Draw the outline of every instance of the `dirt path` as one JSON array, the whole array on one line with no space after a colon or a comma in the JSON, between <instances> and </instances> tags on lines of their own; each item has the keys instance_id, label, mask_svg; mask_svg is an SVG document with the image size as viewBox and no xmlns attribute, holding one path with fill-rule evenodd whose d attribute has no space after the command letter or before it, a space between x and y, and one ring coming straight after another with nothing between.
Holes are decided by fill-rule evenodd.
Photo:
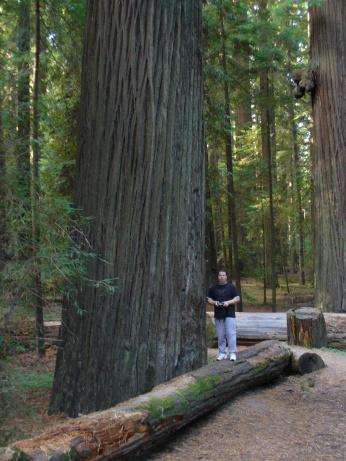
<instances>
[{"instance_id":1,"label":"dirt path","mask_svg":"<svg viewBox=\"0 0 346 461\"><path fill-rule=\"evenodd\" d=\"M331 352L318 351L326 363L327 368L303 377L294 376L283 378L274 385L263 387L246 393L236 398L213 413L184 429L160 450L143 458L148 461L190 461L194 460L241 461L346 461L346 356Z\"/></svg>"}]
</instances>

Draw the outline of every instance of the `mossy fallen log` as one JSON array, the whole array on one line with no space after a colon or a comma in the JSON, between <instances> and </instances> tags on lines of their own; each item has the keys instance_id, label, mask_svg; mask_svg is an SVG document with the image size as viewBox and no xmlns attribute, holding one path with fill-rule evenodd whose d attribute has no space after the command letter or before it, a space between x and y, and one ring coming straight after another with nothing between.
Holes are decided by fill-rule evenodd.
<instances>
[{"instance_id":1,"label":"mossy fallen log","mask_svg":"<svg viewBox=\"0 0 346 461\"><path fill-rule=\"evenodd\" d=\"M160 442L172 433L195 419L234 397L242 391L272 381L285 372L291 365L292 352L286 345L277 341L265 341L240 353L238 361L234 363L227 360L215 362L156 387L150 392L127 401L107 410L98 412L72 419L31 439L17 442L7 449L2 459L11 460L45 461L80 460L87 461L117 459L147 449Z\"/></svg>"}]
</instances>

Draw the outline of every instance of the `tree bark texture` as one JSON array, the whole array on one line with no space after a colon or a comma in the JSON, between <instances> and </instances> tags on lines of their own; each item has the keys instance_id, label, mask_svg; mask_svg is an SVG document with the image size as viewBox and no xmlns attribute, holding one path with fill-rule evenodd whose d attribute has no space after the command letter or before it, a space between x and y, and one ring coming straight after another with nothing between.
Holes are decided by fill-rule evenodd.
<instances>
[{"instance_id":1,"label":"tree bark texture","mask_svg":"<svg viewBox=\"0 0 346 461\"><path fill-rule=\"evenodd\" d=\"M311 67L315 75L315 87L312 97L314 128L314 163L315 213L314 219L315 232L315 307L332 312L346 312L346 151L346 106L345 102L346 86L345 74L346 70L346 3L338 0L326 0L318 7L314 7L310 9L311 49Z\"/></svg>"},{"instance_id":2,"label":"tree bark texture","mask_svg":"<svg viewBox=\"0 0 346 461\"><path fill-rule=\"evenodd\" d=\"M166 438L172 433L204 414L224 403L244 390L266 383L271 382L290 369L292 353L287 346L276 341L267 341L252 347L240 353L238 361L234 364L229 361L215 362L155 388L152 392L145 394L104 411L81 417L54 428L34 438L15 443L8 452L8 460L14 460L20 454L33 461L40 461L72 459L90 461L112 459L120 459L125 455L133 455L132 460L137 452L149 448Z\"/></svg>"},{"instance_id":3,"label":"tree bark texture","mask_svg":"<svg viewBox=\"0 0 346 461\"><path fill-rule=\"evenodd\" d=\"M100 280L117 278L117 289L114 294L101 292L94 284L84 285L77 300L85 314L79 316L72 303L68 304L63 316L62 337L65 346L58 354L51 407L52 412L64 411L73 416L108 407L137 394L146 392L159 383L206 363L204 283L204 157L202 121L201 1L181 1L88 0L87 37L83 62L80 147L77 165L77 183L76 206L93 219L85 234L94 251L109 263L94 259L88 263L88 279Z\"/></svg>"}]
</instances>

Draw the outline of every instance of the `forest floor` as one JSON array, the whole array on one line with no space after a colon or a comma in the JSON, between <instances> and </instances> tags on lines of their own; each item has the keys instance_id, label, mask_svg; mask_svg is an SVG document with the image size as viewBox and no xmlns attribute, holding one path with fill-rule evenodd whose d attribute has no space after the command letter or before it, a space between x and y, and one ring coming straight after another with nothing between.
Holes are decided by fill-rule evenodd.
<instances>
[{"instance_id":1,"label":"forest floor","mask_svg":"<svg viewBox=\"0 0 346 461\"><path fill-rule=\"evenodd\" d=\"M279 461L346 460L346 355L339 352L321 351L328 368L304 377L285 377L272 385L249 391L184 429L167 443L163 448L141 459L150 461L174 461L183 458L187 461L194 460ZM61 416L48 416L47 411L55 364L56 347L48 347L45 359L38 358L34 350L34 321L26 315L17 319L13 326L18 338L23 338L22 342L17 339L8 342L8 354L0 360L0 447L20 439L32 436L63 420ZM278 293L278 311L284 311L311 298L312 286L303 287L292 283L289 296L283 288ZM270 305L264 306L261 301L262 289L251 281L243 281L244 311L270 311ZM47 320L58 320L60 311L56 307L49 311ZM215 359L216 349L209 349L209 360Z\"/></svg>"},{"instance_id":2,"label":"forest floor","mask_svg":"<svg viewBox=\"0 0 346 461\"><path fill-rule=\"evenodd\" d=\"M231 460L239 461L346 461L346 353L322 350L318 352L325 361L327 368L302 377L298 376L284 377L272 384L254 389L240 395L221 407L183 429L169 440L162 448L136 459L143 461L197 461L226 461ZM47 356L40 360L33 351L20 354L13 360L3 362L1 373L3 378L7 376L8 380L1 394L0 413L0 447L17 440L32 436L64 420L62 416L48 416L47 411L54 366L55 348L51 347L47 351ZM215 360L216 349L209 349L209 360Z\"/></svg>"},{"instance_id":3,"label":"forest floor","mask_svg":"<svg viewBox=\"0 0 346 461\"><path fill-rule=\"evenodd\" d=\"M179 432L162 448L140 459L144 461L210 461L346 461L346 353L319 351L328 368L306 375L284 377L273 384L254 389L240 395L207 416L202 418ZM210 350L210 356L216 356L216 350Z\"/></svg>"}]
</instances>

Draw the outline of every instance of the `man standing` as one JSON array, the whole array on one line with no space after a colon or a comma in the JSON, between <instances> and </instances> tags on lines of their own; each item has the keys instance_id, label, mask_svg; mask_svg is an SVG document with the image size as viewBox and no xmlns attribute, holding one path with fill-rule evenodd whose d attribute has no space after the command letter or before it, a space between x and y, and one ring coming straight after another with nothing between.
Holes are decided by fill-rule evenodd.
<instances>
[{"instance_id":1,"label":"man standing","mask_svg":"<svg viewBox=\"0 0 346 461\"><path fill-rule=\"evenodd\" d=\"M227 358L226 347L226 340L227 338L228 348L230 355L229 357L231 361L236 361L236 330L235 305L241 300L236 289L233 284L227 282L227 274L225 270L219 270L218 275L218 283L212 286L209 290L207 299L208 303L214 305L215 323L216 331L218 339L218 344L219 354L216 360L222 360Z\"/></svg>"}]
</instances>

